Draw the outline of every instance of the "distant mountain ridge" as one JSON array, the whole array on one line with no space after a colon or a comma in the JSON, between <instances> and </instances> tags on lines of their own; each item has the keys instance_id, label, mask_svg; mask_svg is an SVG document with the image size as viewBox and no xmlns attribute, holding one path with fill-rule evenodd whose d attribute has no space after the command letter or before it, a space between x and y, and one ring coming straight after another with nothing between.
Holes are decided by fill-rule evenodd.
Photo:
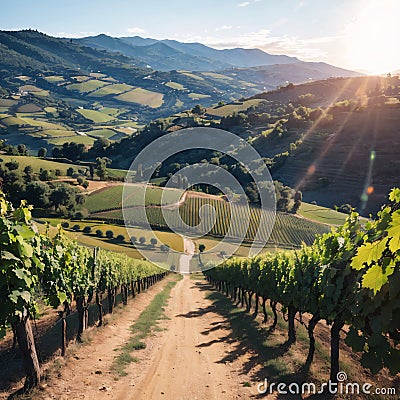
<instances>
[{"instance_id":1,"label":"distant mountain ridge","mask_svg":"<svg viewBox=\"0 0 400 400\"><path fill-rule=\"evenodd\" d=\"M283 55L273 55L256 48L254 49L235 48L218 50L200 43L185 43L170 39L159 40L148 38L143 38L139 36L115 38L101 33L100 35L75 39L72 40L79 44L109 51L118 51L127 56L141 59L154 69L161 70L188 69L198 71L222 70L237 67L241 68L271 65L278 64L286 64L302 62L296 58Z\"/></svg>"}]
</instances>

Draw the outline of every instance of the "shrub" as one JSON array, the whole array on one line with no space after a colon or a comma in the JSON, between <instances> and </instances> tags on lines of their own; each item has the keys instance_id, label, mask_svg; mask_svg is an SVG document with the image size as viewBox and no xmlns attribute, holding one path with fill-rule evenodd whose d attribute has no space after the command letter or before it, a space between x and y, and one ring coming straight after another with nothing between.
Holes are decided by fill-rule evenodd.
<instances>
[{"instance_id":1,"label":"shrub","mask_svg":"<svg viewBox=\"0 0 400 400\"><path fill-rule=\"evenodd\" d=\"M111 230L107 230L106 232L106 236L108 239L112 239L114 236L114 232Z\"/></svg>"},{"instance_id":2,"label":"shrub","mask_svg":"<svg viewBox=\"0 0 400 400\"><path fill-rule=\"evenodd\" d=\"M75 231L80 231L81 227L80 229L80 225L76 224L77 225L74 225L72 229Z\"/></svg>"},{"instance_id":3,"label":"shrub","mask_svg":"<svg viewBox=\"0 0 400 400\"><path fill-rule=\"evenodd\" d=\"M90 226L85 226L83 230L83 232L87 234L91 233L92 229L92 227Z\"/></svg>"},{"instance_id":4,"label":"shrub","mask_svg":"<svg viewBox=\"0 0 400 400\"><path fill-rule=\"evenodd\" d=\"M120 234L116 237L116 240L119 242L124 242L125 240L125 239L124 235Z\"/></svg>"},{"instance_id":5,"label":"shrub","mask_svg":"<svg viewBox=\"0 0 400 400\"><path fill-rule=\"evenodd\" d=\"M96 236L101 237L103 237L103 233L102 230L98 229L96 231Z\"/></svg>"},{"instance_id":6,"label":"shrub","mask_svg":"<svg viewBox=\"0 0 400 400\"><path fill-rule=\"evenodd\" d=\"M65 221L66 222L62 222L61 224L62 228L66 229L69 228L69 223Z\"/></svg>"}]
</instances>

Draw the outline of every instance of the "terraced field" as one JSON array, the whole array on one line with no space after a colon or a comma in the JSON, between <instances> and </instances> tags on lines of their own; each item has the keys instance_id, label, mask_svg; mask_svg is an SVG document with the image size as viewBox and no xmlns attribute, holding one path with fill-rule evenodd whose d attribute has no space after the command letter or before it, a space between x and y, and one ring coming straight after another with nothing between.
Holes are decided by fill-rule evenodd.
<instances>
[{"instance_id":1,"label":"terraced field","mask_svg":"<svg viewBox=\"0 0 400 400\"><path fill-rule=\"evenodd\" d=\"M130 91L117 96L114 98L120 101L131 103L136 103L154 108L162 107L161 106L163 103L163 94L151 91L141 88L137 88Z\"/></svg>"},{"instance_id":2,"label":"terraced field","mask_svg":"<svg viewBox=\"0 0 400 400\"><path fill-rule=\"evenodd\" d=\"M252 106L255 106L259 104L262 100L258 99L251 99L253 100L249 100L241 102L237 102L221 106L213 107L207 109L207 114L216 116L221 117L227 116L232 114L235 112L245 111Z\"/></svg>"},{"instance_id":3,"label":"terraced field","mask_svg":"<svg viewBox=\"0 0 400 400\"><path fill-rule=\"evenodd\" d=\"M87 93L92 92L102 87L110 84L109 82L105 82L100 80L92 79L94 80L87 80L81 83L69 84L71 85L66 86L67 89L73 91L77 91L80 93Z\"/></svg>"},{"instance_id":4,"label":"terraced field","mask_svg":"<svg viewBox=\"0 0 400 400\"><path fill-rule=\"evenodd\" d=\"M110 95L117 95L131 90L135 88L134 87L130 85L124 84L109 84L111 85L104 86L97 90L88 94L89 97L102 97Z\"/></svg>"},{"instance_id":5,"label":"terraced field","mask_svg":"<svg viewBox=\"0 0 400 400\"><path fill-rule=\"evenodd\" d=\"M105 123L114 120L114 117L111 116L107 114L103 113L99 111L87 109L78 109L77 111L83 116L88 119L94 122L95 123Z\"/></svg>"}]
</instances>

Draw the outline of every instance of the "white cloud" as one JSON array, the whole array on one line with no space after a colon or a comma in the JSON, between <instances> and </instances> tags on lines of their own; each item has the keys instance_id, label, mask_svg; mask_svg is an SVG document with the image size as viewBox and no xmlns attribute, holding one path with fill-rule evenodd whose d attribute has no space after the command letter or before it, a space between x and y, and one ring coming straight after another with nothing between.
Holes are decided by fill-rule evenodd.
<instances>
[{"instance_id":1,"label":"white cloud","mask_svg":"<svg viewBox=\"0 0 400 400\"><path fill-rule=\"evenodd\" d=\"M218 31L230 30L234 27L231 25L221 25L223 26L216 27L215 30L215 31L219 32Z\"/></svg>"},{"instance_id":2,"label":"white cloud","mask_svg":"<svg viewBox=\"0 0 400 400\"><path fill-rule=\"evenodd\" d=\"M127 29L127 32L131 34L142 34L146 32L145 30L139 27L131 27Z\"/></svg>"},{"instance_id":3,"label":"white cloud","mask_svg":"<svg viewBox=\"0 0 400 400\"><path fill-rule=\"evenodd\" d=\"M301 1L296 5L295 10L297 10L305 6L306 5L305 1Z\"/></svg>"},{"instance_id":4,"label":"white cloud","mask_svg":"<svg viewBox=\"0 0 400 400\"><path fill-rule=\"evenodd\" d=\"M240 3L239 2L238 7L246 7L251 4L250 3L249 1L245 1L245 2Z\"/></svg>"}]
</instances>

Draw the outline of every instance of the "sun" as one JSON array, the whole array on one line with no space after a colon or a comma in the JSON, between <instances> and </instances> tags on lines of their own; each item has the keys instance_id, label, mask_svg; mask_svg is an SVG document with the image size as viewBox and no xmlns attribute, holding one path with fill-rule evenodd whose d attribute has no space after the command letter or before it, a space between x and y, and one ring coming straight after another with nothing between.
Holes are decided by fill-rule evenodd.
<instances>
[{"instance_id":1,"label":"sun","mask_svg":"<svg viewBox=\"0 0 400 400\"><path fill-rule=\"evenodd\" d=\"M398 42L400 35L400 26L399 22L400 10L400 0L364 0L359 2L359 8L354 20L348 25L346 31L347 53L347 57L349 64L354 66L354 68L363 69L371 73L376 74L387 73L395 70L400 69L400 54Z\"/></svg>"}]
</instances>

